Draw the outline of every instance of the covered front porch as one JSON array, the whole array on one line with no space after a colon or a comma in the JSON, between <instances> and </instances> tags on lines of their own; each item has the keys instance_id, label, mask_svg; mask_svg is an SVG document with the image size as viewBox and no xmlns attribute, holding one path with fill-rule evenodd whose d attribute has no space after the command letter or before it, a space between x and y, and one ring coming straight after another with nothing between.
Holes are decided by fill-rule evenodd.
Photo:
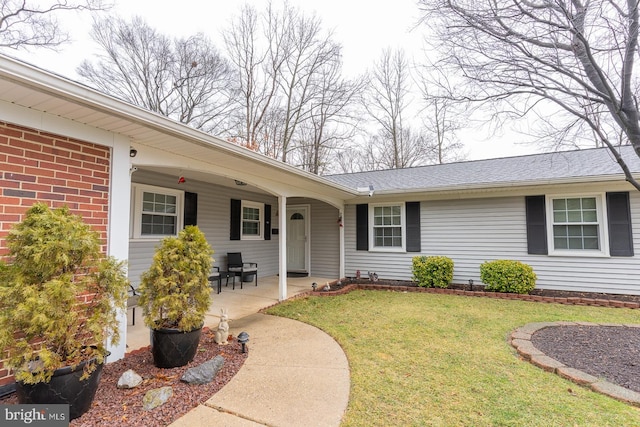
<instances>
[{"instance_id":1,"label":"covered front porch","mask_svg":"<svg viewBox=\"0 0 640 427\"><path fill-rule=\"evenodd\" d=\"M258 286L251 282L245 282L241 290L240 282L236 281L235 291L230 282L227 287L223 280L222 291L219 295L215 284L211 289L212 302L205 318L205 326L213 330L217 329L222 308L227 309L229 318L230 326L233 327L233 321L255 313L279 302L279 275L259 277ZM135 325L132 325L133 317L133 309L127 309L127 318L126 351L128 352L150 345L149 329L144 323L142 316L142 309L138 306L135 310ZM312 289L312 283L324 284L337 278L313 277L288 277L286 281L289 298L308 291ZM247 331L250 335L252 331Z\"/></svg>"}]
</instances>

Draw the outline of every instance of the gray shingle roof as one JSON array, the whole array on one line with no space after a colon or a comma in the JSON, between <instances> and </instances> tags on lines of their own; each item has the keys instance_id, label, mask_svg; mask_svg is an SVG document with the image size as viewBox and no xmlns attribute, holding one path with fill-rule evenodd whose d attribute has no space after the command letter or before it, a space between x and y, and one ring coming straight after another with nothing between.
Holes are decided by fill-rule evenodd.
<instances>
[{"instance_id":1,"label":"gray shingle roof","mask_svg":"<svg viewBox=\"0 0 640 427\"><path fill-rule=\"evenodd\" d=\"M621 176L622 170L606 148L580 150L462 162L418 167L325 176L328 180L354 189L358 189L372 185L376 191L434 191L447 189L480 188L487 188L514 185L534 185L538 183L596 180L606 176ZM631 171L640 173L640 159L629 145L619 149Z\"/></svg>"}]
</instances>

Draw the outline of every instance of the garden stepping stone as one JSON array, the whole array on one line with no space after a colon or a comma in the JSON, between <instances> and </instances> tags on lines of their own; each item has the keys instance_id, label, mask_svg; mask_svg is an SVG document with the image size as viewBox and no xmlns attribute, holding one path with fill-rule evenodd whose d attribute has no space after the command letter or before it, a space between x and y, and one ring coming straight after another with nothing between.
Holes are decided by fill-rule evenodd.
<instances>
[{"instance_id":1,"label":"garden stepping stone","mask_svg":"<svg viewBox=\"0 0 640 427\"><path fill-rule=\"evenodd\" d=\"M192 368L188 369L182 377L181 381L191 384L204 384L209 383L212 381L223 366L225 361L224 357L218 355L212 359Z\"/></svg>"},{"instance_id":2,"label":"garden stepping stone","mask_svg":"<svg viewBox=\"0 0 640 427\"><path fill-rule=\"evenodd\" d=\"M121 375L119 379L117 384L117 388L122 389L130 389L134 388L138 386L143 382L143 378L133 370L129 369Z\"/></svg>"},{"instance_id":3,"label":"garden stepping stone","mask_svg":"<svg viewBox=\"0 0 640 427\"><path fill-rule=\"evenodd\" d=\"M143 410L151 410L166 403L173 394L173 389L169 386L153 389L148 391L143 398Z\"/></svg>"}]
</instances>

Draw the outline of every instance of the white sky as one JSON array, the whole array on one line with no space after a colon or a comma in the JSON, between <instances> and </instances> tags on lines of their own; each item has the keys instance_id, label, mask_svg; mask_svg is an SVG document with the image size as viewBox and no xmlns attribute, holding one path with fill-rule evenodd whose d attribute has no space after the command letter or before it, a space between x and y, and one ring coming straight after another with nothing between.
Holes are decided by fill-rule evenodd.
<instances>
[{"instance_id":1,"label":"white sky","mask_svg":"<svg viewBox=\"0 0 640 427\"><path fill-rule=\"evenodd\" d=\"M314 13L321 19L325 29L334 31L334 40L342 44L344 69L346 75L357 75L366 71L379 57L383 49L401 47L411 56L419 58L422 53L422 26L415 28L419 13L415 0L289 0L289 4L307 13ZM142 16L149 25L168 35L187 36L200 32L209 36L217 46L222 46L220 33L245 2L237 0L115 0L117 6L109 12L128 19L135 15ZM83 59L91 56L97 49L90 39L91 16L87 14L78 15L68 14L63 24L75 41L58 52L52 52L42 49L28 53L9 53L35 65L73 79L78 79L75 69ZM476 129L470 129L459 134L460 139L465 145L468 160L526 154L537 152L535 147L513 143L515 137L507 130L508 137L483 138L484 131ZM259 10L263 9L268 0L246 0ZM277 0L273 0L274 6L278 7L282 4Z\"/></svg>"}]
</instances>

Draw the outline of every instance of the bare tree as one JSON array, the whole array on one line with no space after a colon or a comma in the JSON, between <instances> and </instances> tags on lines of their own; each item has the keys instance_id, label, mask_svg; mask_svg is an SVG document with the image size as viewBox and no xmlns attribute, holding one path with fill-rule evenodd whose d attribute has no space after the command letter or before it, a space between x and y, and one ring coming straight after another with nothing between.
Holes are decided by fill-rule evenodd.
<instances>
[{"instance_id":1,"label":"bare tree","mask_svg":"<svg viewBox=\"0 0 640 427\"><path fill-rule=\"evenodd\" d=\"M333 61L326 64L319 71L316 84L316 95L310 100L308 118L300 124L296 137L293 153L295 159L293 163L312 173L319 174L339 170L339 164L336 158L337 150L353 138L357 130L357 126L360 121L356 110L364 84L361 78L351 80L343 78L341 74L342 66L340 56L336 56Z\"/></svg>"},{"instance_id":2,"label":"bare tree","mask_svg":"<svg viewBox=\"0 0 640 427\"><path fill-rule=\"evenodd\" d=\"M231 105L232 89L229 65L212 44L204 35L198 34L185 39L171 39L148 26L141 17L135 17L130 23L117 17L94 21L92 36L105 52L95 64L86 59L78 68L79 75L102 91L207 132L222 133Z\"/></svg>"},{"instance_id":3,"label":"bare tree","mask_svg":"<svg viewBox=\"0 0 640 427\"><path fill-rule=\"evenodd\" d=\"M308 17L301 14L298 10L285 6L282 21L290 24L286 36L288 40L287 46L289 50L285 56L285 61L279 71L279 83L283 97L285 116L283 147L281 160L287 163L287 155L291 150L298 126L311 118L313 101L323 97L323 72L328 67L339 66L341 61L340 56L341 47L332 41L330 32L323 34L320 20L315 16Z\"/></svg>"},{"instance_id":4,"label":"bare tree","mask_svg":"<svg viewBox=\"0 0 640 427\"><path fill-rule=\"evenodd\" d=\"M69 1L65 0L40 2L23 0L0 0L0 47L15 49L33 47L40 47L55 48L70 41L69 35L62 28L57 18L59 13L63 11L100 11L109 9L112 5L100 0Z\"/></svg>"},{"instance_id":5,"label":"bare tree","mask_svg":"<svg viewBox=\"0 0 640 427\"><path fill-rule=\"evenodd\" d=\"M233 135L239 144L264 152L266 143L265 136L276 134L263 129L270 109L276 100L278 85L277 81L279 70L284 60L285 51L282 45L284 41L276 23L277 18L268 12L266 19L266 31L259 20L258 12L250 5L244 5L239 15L232 20L231 25L223 34L228 55L233 65L233 71L239 94L238 101L240 108L237 119L238 124ZM262 34L266 39L261 39Z\"/></svg>"},{"instance_id":6,"label":"bare tree","mask_svg":"<svg viewBox=\"0 0 640 427\"><path fill-rule=\"evenodd\" d=\"M364 100L364 107L379 127L379 132L370 140L370 144L376 149L370 152L382 156L380 162L384 167L393 168L401 168L423 163L429 158L430 148L424 135L420 132L413 131L404 116L407 112L411 90L411 77L409 71L409 65L404 51L385 49L376 64L371 74L367 94Z\"/></svg>"},{"instance_id":7,"label":"bare tree","mask_svg":"<svg viewBox=\"0 0 640 427\"><path fill-rule=\"evenodd\" d=\"M638 79L634 67L639 56L638 43L639 13L637 0L619 2L612 0L583 1L579 0L498 0L481 2L470 0L420 0L424 21L435 31L437 43L444 55L441 66L449 65L462 72L468 91L468 99L480 101L500 102L500 108L521 117L533 111L548 117L539 107L541 101L548 101L573 118L564 128L564 134L570 134L572 126L587 126L603 145L608 148L624 172L627 180L640 191L640 185L617 150L621 133L640 156L640 118L637 101Z\"/></svg>"},{"instance_id":8,"label":"bare tree","mask_svg":"<svg viewBox=\"0 0 640 427\"><path fill-rule=\"evenodd\" d=\"M314 16L306 16L297 9L284 4L283 9L276 9L270 2L261 14L246 4L241 10L240 15L233 20L230 28L223 34L229 55L234 66L240 93L239 102L241 110L237 121L235 137L244 145L250 146L267 155L288 162L290 153L297 149L297 142L301 140L298 131L303 123L308 133L313 107L321 94L323 73L326 68L341 63L339 46L331 40L331 34L323 32L321 20ZM279 124L274 117L282 119Z\"/></svg>"},{"instance_id":9,"label":"bare tree","mask_svg":"<svg viewBox=\"0 0 640 427\"><path fill-rule=\"evenodd\" d=\"M468 121L468 115L464 104L455 100L454 88L447 76L441 73L437 68L428 65L423 67L417 72L416 80L422 99L423 108L420 113L423 125L428 135L433 154L432 163L440 164L463 160L465 156L462 151L464 146L458 138L457 132L465 127L462 125Z\"/></svg>"}]
</instances>

